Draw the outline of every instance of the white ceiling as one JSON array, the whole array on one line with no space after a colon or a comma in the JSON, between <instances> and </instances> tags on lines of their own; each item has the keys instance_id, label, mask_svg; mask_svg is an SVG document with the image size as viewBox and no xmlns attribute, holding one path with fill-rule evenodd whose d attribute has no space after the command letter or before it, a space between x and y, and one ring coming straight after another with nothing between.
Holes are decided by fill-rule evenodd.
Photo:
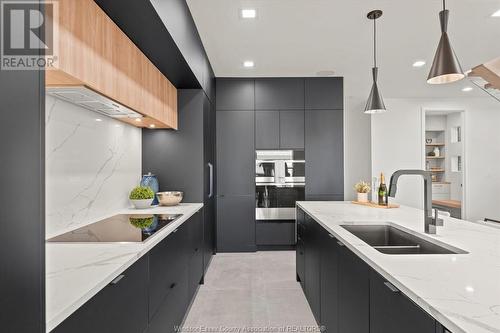
<instances>
[{"instance_id":1,"label":"white ceiling","mask_svg":"<svg viewBox=\"0 0 500 333\"><path fill-rule=\"evenodd\" d=\"M463 93L460 88L472 84L466 81L444 86L428 86L426 79L440 35L438 14L443 4L438 0L270 0L187 0L216 76L221 77L292 76L317 76L319 71L334 70L336 76L345 76L346 96L367 96L371 85L373 23L366 18L366 13L373 9L381 9L385 14L377 21L378 39L378 59L380 87L384 97L424 97L485 96L476 87L473 92ZM500 18L490 18L491 14L500 9L500 0L449 0L446 4L450 12L449 36L465 71L500 55ZM239 11L243 8L257 8L258 19L245 21L239 17ZM428 63L421 69L412 68L413 61L422 59ZM254 60L256 67L251 69L243 68L243 60Z\"/></svg>"}]
</instances>

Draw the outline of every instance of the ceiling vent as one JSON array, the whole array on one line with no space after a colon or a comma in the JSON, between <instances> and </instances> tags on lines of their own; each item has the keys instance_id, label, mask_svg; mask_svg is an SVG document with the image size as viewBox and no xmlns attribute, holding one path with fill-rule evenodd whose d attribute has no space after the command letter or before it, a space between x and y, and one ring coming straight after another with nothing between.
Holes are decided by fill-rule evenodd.
<instances>
[{"instance_id":1,"label":"ceiling vent","mask_svg":"<svg viewBox=\"0 0 500 333\"><path fill-rule=\"evenodd\" d=\"M85 86L73 86L69 87L47 87L46 90L47 94L98 113L114 118L141 118L142 115L116 102L105 96L100 94Z\"/></svg>"}]
</instances>

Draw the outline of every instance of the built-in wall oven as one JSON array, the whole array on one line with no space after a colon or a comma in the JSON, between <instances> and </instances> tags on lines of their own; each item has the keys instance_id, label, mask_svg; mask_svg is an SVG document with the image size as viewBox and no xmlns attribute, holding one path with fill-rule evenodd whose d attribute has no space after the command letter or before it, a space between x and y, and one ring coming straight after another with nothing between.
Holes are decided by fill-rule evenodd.
<instances>
[{"instance_id":1,"label":"built-in wall oven","mask_svg":"<svg viewBox=\"0 0 500 333\"><path fill-rule=\"evenodd\" d=\"M256 220L260 221L295 220L295 205L296 201L304 200L305 196L305 158L303 150L258 150L256 153Z\"/></svg>"}]
</instances>

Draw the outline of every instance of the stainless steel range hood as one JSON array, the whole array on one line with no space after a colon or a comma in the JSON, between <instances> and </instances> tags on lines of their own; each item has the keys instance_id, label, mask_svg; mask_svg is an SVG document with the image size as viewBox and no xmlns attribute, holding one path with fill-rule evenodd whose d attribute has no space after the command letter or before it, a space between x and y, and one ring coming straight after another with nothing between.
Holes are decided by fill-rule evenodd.
<instances>
[{"instance_id":1,"label":"stainless steel range hood","mask_svg":"<svg viewBox=\"0 0 500 333\"><path fill-rule=\"evenodd\" d=\"M46 93L52 96L66 101L98 113L114 118L139 118L143 117L140 113L136 112L117 102L85 86L74 86L56 87L50 86L52 87L46 87Z\"/></svg>"}]
</instances>

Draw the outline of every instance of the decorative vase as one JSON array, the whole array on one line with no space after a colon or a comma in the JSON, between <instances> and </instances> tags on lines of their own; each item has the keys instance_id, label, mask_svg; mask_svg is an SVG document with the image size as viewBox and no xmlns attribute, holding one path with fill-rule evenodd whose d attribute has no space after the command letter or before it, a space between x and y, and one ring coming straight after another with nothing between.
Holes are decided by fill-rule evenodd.
<instances>
[{"instance_id":1,"label":"decorative vase","mask_svg":"<svg viewBox=\"0 0 500 333\"><path fill-rule=\"evenodd\" d=\"M151 188L155 195L153 200L152 205L158 205L159 203L156 195L159 191L159 183L158 179L155 175L150 172L148 174L144 175L143 176L140 183L141 186L146 186Z\"/></svg>"},{"instance_id":2,"label":"decorative vase","mask_svg":"<svg viewBox=\"0 0 500 333\"><path fill-rule=\"evenodd\" d=\"M440 149L437 147L435 147L433 151L434 152L434 156L437 157L441 156L440 155Z\"/></svg>"},{"instance_id":3,"label":"decorative vase","mask_svg":"<svg viewBox=\"0 0 500 333\"><path fill-rule=\"evenodd\" d=\"M363 203L367 203L368 201L368 193L357 193L357 201Z\"/></svg>"}]
</instances>

